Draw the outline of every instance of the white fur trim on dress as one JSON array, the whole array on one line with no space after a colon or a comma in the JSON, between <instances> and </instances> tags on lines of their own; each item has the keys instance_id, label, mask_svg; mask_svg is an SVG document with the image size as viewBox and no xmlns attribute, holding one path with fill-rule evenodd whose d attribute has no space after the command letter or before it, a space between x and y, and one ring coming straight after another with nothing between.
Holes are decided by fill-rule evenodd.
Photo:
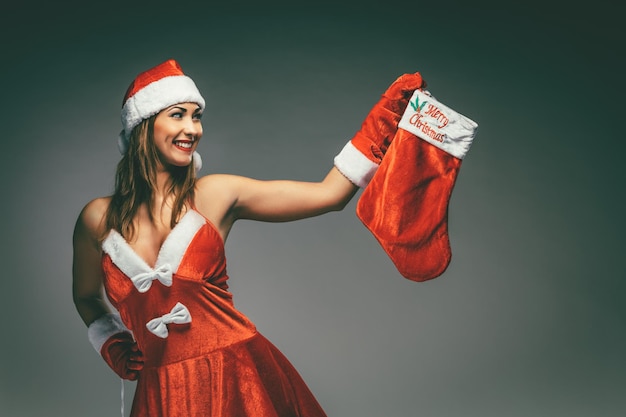
<instances>
[{"instance_id":1,"label":"white fur trim on dress","mask_svg":"<svg viewBox=\"0 0 626 417\"><path fill-rule=\"evenodd\" d=\"M132 248L119 232L112 230L102 243L102 250L108 254L115 265L130 279L142 275L154 273L154 278L158 279L159 271L165 268L175 274L191 241L202 226L206 223L206 219L200 214L193 210L188 210L171 231L164 241L158 254L154 269L149 266ZM144 282L142 292L146 291L151 287ZM135 284L138 290L139 286Z\"/></svg>"},{"instance_id":2,"label":"white fur trim on dress","mask_svg":"<svg viewBox=\"0 0 626 417\"><path fill-rule=\"evenodd\" d=\"M109 313L100 317L90 324L88 328L88 339L96 351L100 354L103 345L113 335L123 332L131 333L129 329L124 325L119 315L114 313Z\"/></svg>"},{"instance_id":3,"label":"white fur trim on dress","mask_svg":"<svg viewBox=\"0 0 626 417\"><path fill-rule=\"evenodd\" d=\"M369 159L364 155L349 141L338 155L334 159L334 165L342 174L354 184L362 188L365 188L372 178L377 170L379 165Z\"/></svg>"},{"instance_id":4,"label":"white fur trim on dress","mask_svg":"<svg viewBox=\"0 0 626 417\"><path fill-rule=\"evenodd\" d=\"M407 131L454 156L462 160L470 148L478 126L477 123L441 103L429 94L416 90L413 95L399 123L398 127Z\"/></svg>"},{"instance_id":5,"label":"white fur trim on dress","mask_svg":"<svg viewBox=\"0 0 626 417\"><path fill-rule=\"evenodd\" d=\"M121 116L122 123L124 130L124 137L129 138L131 130L143 120L158 113L162 110L172 105L180 103L189 102L197 103L203 110L205 106L205 102L192 79L184 75L177 75L162 78L149 84L135 93L135 94L126 100L122 109Z\"/></svg>"}]
</instances>

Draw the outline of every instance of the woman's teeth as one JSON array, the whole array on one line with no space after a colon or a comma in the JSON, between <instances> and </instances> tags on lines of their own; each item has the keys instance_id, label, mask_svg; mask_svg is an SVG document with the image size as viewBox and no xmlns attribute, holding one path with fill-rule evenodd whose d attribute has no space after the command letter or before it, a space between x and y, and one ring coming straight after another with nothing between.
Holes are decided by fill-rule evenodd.
<instances>
[{"instance_id":1,"label":"woman's teeth","mask_svg":"<svg viewBox=\"0 0 626 417\"><path fill-rule=\"evenodd\" d=\"M175 142L175 145L183 148L190 149L193 145L193 143L191 142Z\"/></svg>"}]
</instances>

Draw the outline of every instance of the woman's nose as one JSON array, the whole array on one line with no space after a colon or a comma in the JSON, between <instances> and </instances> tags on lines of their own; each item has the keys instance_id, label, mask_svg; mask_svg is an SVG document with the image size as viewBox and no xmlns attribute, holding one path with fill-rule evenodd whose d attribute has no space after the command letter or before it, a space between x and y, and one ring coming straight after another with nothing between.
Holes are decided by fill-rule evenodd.
<instances>
[{"instance_id":1,"label":"woman's nose","mask_svg":"<svg viewBox=\"0 0 626 417\"><path fill-rule=\"evenodd\" d=\"M202 129L200 121L196 119L190 117L185 119L184 130L184 134L195 136L202 132Z\"/></svg>"}]
</instances>

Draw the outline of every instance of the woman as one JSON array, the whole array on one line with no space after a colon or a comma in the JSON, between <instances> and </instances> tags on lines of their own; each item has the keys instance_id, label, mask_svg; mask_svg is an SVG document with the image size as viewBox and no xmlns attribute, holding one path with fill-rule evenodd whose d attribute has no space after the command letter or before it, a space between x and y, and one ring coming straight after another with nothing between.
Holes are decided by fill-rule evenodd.
<instances>
[{"instance_id":1,"label":"woman","mask_svg":"<svg viewBox=\"0 0 626 417\"><path fill-rule=\"evenodd\" d=\"M131 416L276 416L325 416L324 412L296 371L282 354L256 330L252 322L234 308L228 288L224 251L224 242L236 220L245 219L278 222L294 220L342 209L352 197L377 163L366 161L364 169L356 160L363 157L350 142L336 159L336 166L344 165L343 174L334 166L321 182L263 181L231 175L209 175L195 180L201 161L196 149L203 132L201 122L204 100L192 80L185 75L175 60L169 60L138 75L126 92L122 113L123 130L118 141L124 158L118 164L114 195L89 201L78 217L74 234L73 294L78 313L87 326L90 341L110 367L123 379L138 380ZM421 86L421 78L414 76L412 88L403 83L396 102L384 97L366 118L375 126L382 105L406 106L407 92ZM370 130L371 146L390 137L392 128L378 126L378 130ZM104 300L103 288L118 314L110 312ZM376 144L384 154L384 143ZM361 132L368 130L365 122Z\"/></svg>"}]
</instances>

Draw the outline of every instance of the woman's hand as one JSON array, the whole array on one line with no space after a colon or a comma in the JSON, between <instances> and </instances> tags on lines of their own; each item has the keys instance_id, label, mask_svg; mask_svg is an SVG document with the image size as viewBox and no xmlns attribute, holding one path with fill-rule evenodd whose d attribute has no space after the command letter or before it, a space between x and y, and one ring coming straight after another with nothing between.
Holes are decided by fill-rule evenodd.
<instances>
[{"instance_id":1,"label":"woman's hand","mask_svg":"<svg viewBox=\"0 0 626 417\"><path fill-rule=\"evenodd\" d=\"M136 380L144 364L142 352L138 349L137 344L130 333L126 332L121 332L110 337L103 345L100 351L101 356L109 366L120 378L130 380Z\"/></svg>"}]
</instances>

